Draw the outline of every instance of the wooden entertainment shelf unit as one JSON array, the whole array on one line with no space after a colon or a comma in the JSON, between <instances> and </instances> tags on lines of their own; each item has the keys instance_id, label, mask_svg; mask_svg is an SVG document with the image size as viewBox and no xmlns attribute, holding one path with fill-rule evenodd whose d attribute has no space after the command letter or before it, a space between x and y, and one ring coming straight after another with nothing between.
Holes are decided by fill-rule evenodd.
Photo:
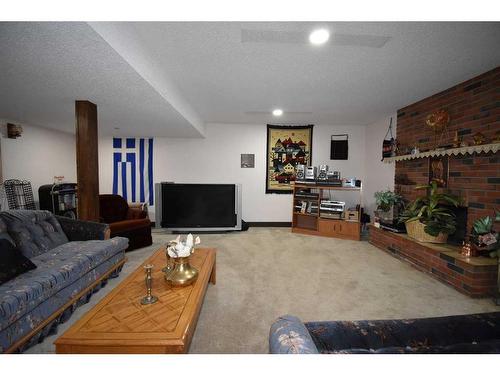
<instances>
[{"instance_id":1,"label":"wooden entertainment shelf unit","mask_svg":"<svg viewBox=\"0 0 500 375\"><path fill-rule=\"evenodd\" d=\"M293 190L292 217L292 233L298 233L323 236L354 240L360 240L361 226L361 213L362 187L346 187L325 185L309 184L293 183ZM350 191L359 193L359 207L357 210L357 220L334 219L321 217L319 208L321 200L326 197L324 195L324 190ZM295 205L300 201L316 202L318 207L317 213L299 212ZM297 197L296 194L305 189L310 189L318 192L318 198L311 198Z\"/></svg>"}]
</instances>

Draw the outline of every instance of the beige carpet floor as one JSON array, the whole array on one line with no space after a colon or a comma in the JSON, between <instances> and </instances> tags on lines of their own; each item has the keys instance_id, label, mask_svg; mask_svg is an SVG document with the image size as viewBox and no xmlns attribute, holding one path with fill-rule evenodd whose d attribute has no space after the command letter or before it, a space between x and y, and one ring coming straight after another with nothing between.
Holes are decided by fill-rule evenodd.
<instances>
[{"instance_id":1,"label":"beige carpet floor","mask_svg":"<svg viewBox=\"0 0 500 375\"><path fill-rule=\"evenodd\" d=\"M202 246L217 247L217 286L209 285L190 350L191 353L266 353L268 349L268 336L269 328L275 318L283 314L297 315L305 321L410 318L466 314L500 310L490 299L472 299L462 294L363 241L359 242L294 234L287 228L251 228L248 232L201 235ZM42 343L31 348L27 353L54 353L53 341L131 272L161 244L176 236L155 230L153 246L127 253L128 261L119 278L111 280L106 287L93 296L90 303L79 308L67 322L59 327L58 334L49 337Z\"/></svg>"}]
</instances>

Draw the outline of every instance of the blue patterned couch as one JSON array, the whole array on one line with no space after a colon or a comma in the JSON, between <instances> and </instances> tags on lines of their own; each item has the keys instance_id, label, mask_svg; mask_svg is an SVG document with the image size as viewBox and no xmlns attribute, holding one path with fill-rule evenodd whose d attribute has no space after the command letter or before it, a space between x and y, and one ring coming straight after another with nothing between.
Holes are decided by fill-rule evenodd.
<instances>
[{"instance_id":1,"label":"blue patterned couch","mask_svg":"<svg viewBox=\"0 0 500 375\"><path fill-rule=\"evenodd\" d=\"M490 313L405 320L342 321L310 322L304 323L296 317L288 315L278 318L270 329L269 344L270 354L359 354L376 353L380 354L411 353L440 353L444 354L461 353L500 353L500 312Z\"/></svg>"},{"instance_id":2,"label":"blue patterned couch","mask_svg":"<svg viewBox=\"0 0 500 375\"><path fill-rule=\"evenodd\" d=\"M77 307L89 301L91 295L105 285L109 277L117 277L125 261L124 252L128 245L128 240L119 236L109 240L109 230L107 224L79 221L55 216L48 211L17 210L0 212L0 238L5 238L14 243L16 247L38 267L0 285L0 353L11 352L21 352L30 346L42 341L46 336L55 332L58 324L66 321Z\"/></svg>"}]
</instances>

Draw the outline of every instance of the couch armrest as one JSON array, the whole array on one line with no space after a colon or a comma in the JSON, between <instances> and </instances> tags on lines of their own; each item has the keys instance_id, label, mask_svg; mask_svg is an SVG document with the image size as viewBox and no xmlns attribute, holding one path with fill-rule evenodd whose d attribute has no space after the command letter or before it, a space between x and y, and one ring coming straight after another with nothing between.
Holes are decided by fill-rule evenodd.
<instances>
[{"instance_id":1,"label":"couch armrest","mask_svg":"<svg viewBox=\"0 0 500 375\"><path fill-rule=\"evenodd\" d=\"M56 216L56 217L65 233L70 241L102 240L110 238L110 232L108 224L86 221L76 220L60 216Z\"/></svg>"},{"instance_id":2,"label":"couch armrest","mask_svg":"<svg viewBox=\"0 0 500 375\"><path fill-rule=\"evenodd\" d=\"M279 318L271 325L269 339L269 352L272 354L318 354L318 351L310 334L306 327L299 318L290 315L286 315Z\"/></svg>"},{"instance_id":3,"label":"couch armrest","mask_svg":"<svg viewBox=\"0 0 500 375\"><path fill-rule=\"evenodd\" d=\"M139 208L130 208L129 206L129 208L126 215L126 220L143 219L147 217L147 212Z\"/></svg>"}]
</instances>

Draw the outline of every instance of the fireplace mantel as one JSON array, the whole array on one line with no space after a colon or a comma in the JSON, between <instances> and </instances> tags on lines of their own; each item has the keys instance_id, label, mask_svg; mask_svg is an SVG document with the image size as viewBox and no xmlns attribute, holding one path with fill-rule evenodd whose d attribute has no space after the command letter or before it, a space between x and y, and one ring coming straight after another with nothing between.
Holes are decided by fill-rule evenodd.
<instances>
[{"instance_id":1,"label":"fireplace mantel","mask_svg":"<svg viewBox=\"0 0 500 375\"><path fill-rule=\"evenodd\" d=\"M492 152L495 153L500 149L500 143L492 143L488 144L479 145L454 148L439 150L433 150L425 152L421 152L417 154L410 154L392 157L385 158L383 159L384 163L391 163L399 161L438 156L453 155L455 156L460 155L469 155Z\"/></svg>"}]
</instances>

